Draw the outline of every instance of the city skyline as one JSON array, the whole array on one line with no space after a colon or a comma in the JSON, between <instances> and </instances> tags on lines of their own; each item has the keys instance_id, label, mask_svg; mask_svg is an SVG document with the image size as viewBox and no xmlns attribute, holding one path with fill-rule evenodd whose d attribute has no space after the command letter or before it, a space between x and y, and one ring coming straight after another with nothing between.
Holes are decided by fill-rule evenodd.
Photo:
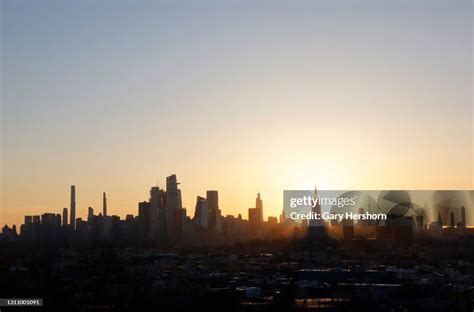
<instances>
[{"instance_id":1,"label":"city skyline","mask_svg":"<svg viewBox=\"0 0 474 312\"><path fill-rule=\"evenodd\" d=\"M80 312L91 311L336 311L474 311L474 0L273 0L269 1L209 0L0 0L0 312L19 309Z\"/></svg>"},{"instance_id":2,"label":"city skyline","mask_svg":"<svg viewBox=\"0 0 474 312\"><path fill-rule=\"evenodd\" d=\"M20 223L25 214L33 215L53 208L59 212L70 200L64 186L75 184L81 188L77 200L78 216L85 217L87 206L101 207L101 192L107 192L109 213L122 215L135 210L137 200L145 199L147 187L156 184L156 178L175 172L182 180L183 206L193 210L196 195L211 189L219 189L223 214L245 214L259 192L265 195L265 218L280 214L282 190L288 189L380 189L473 189L472 28L472 1L392 2L379 4L372 1L244 3L98 2L65 3L44 1L32 2L2 1L2 50L1 185L0 224Z\"/></svg>"},{"instance_id":3,"label":"city skyline","mask_svg":"<svg viewBox=\"0 0 474 312\"><path fill-rule=\"evenodd\" d=\"M394 206L409 207L403 214L411 218L413 222L417 222L415 216L408 213L410 211L423 218L425 222L439 223L441 217L443 225L455 226L462 216L464 227L469 227L474 220L474 215L469 212L474 202L474 191L470 190L394 190L390 191L360 190L320 190L316 188L312 191L306 190L285 190L284 193L307 194L300 198L306 200L320 198L319 192L332 195L323 199L333 204L333 200L350 202L348 195L353 202L341 206L325 203L325 211L331 214L340 212L334 211L335 207L355 210L375 209L379 212L384 211L388 213ZM157 221L162 210L167 207L166 202L177 210L184 210L180 218L189 220L197 225L207 228L216 228L216 219L224 219L228 216L234 218L249 221L249 224L257 225L279 219L282 224L292 210L288 210L287 195L283 194L283 202L279 214L264 216L263 202L260 191L256 194L255 205L239 211L235 215L223 213L222 205L219 205L219 199L218 190L205 190L206 197L202 197L203 194L196 194L195 207L185 207L182 203L182 193L175 173L166 178L166 187L158 186L151 186L149 193L148 202L139 200L134 209L128 210L123 215L111 213L111 216L119 218L131 216L139 216L143 207L142 203L147 205L145 209L149 209L150 228L163 226ZM40 218L42 214L62 216L58 219L62 225L69 224L75 230L75 220L89 220L94 211L98 211L97 216L109 217L106 192L102 192L102 207L94 207L87 204L84 209L85 214L76 214L76 185L70 185L70 205L56 211L53 207L38 214L22 215L22 222L26 217L33 218ZM306 208L321 215L321 206L320 201L316 201L317 205ZM315 224L325 224L327 220L313 221L309 225L319 227ZM3 224L7 226L14 226L24 224L19 222L14 224ZM172 222L166 212L166 222ZM388 202L384 201L385 195L390 198ZM161 199L162 194L166 194L166 199ZM174 196L175 200L170 200L168 196ZM453 211L457 211L455 220ZM313 196L307 195L314 192ZM356 200L359 193L360 199ZM452 218L450 223L448 217ZM376 203L374 198L378 198ZM204 213L204 209L209 211Z\"/></svg>"},{"instance_id":4,"label":"city skyline","mask_svg":"<svg viewBox=\"0 0 474 312\"><path fill-rule=\"evenodd\" d=\"M123 245L138 244L154 246L215 245L268 239L302 238L308 241L325 242L332 240L351 244L362 239L405 244L410 244L415 240L426 238L438 240L450 240L472 235L474 191L407 191L399 190L371 191L285 190L284 195L284 207L280 216L263 219L264 204L260 192L255 196L255 206L248 208L247 219L244 214L235 215L222 215L218 190L207 190L205 198L197 194L194 214L183 207L180 183L176 175L166 176L166 187L151 186L148 200L138 202L136 214L129 210L125 218L107 212L107 196L103 191L102 211L96 214L93 207L87 207L87 218L76 217L76 185L70 185L70 206L63 208L62 215L49 210L37 215L25 215L23 223L18 226L3 226L0 239L4 241L34 242L44 244L74 242L112 242Z\"/></svg>"},{"instance_id":5,"label":"city skyline","mask_svg":"<svg viewBox=\"0 0 474 312\"><path fill-rule=\"evenodd\" d=\"M73 225L72 228L75 229L75 221L80 219L86 221L92 212L96 211L98 216L108 217L108 208L106 192L102 192L102 206L97 207L86 204L82 209L77 209L76 200L76 185L71 185L69 195L70 200L69 205L58 210L52 207L41 212L39 215L46 214L61 214L61 224ZM265 222L269 218L264 218L263 209L263 202L260 193L256 193L255 204L253 208L245 208L242 212L238 212L234 217L240 216L244 219L249 220L250 209L258 211L258 223ZM218 202L218 190L206 190L207 197L201 197L202 193L194 196L199 200L207 200L211 197L210 209L220 209ZM167 190L158 185L154 186L151 186L149 198L150 206L157 205L158 192ZM117 216L123 218L129 215L137 216L140 209L140 204L142 204L143 198L137 201L138 205L133 209L125 211L123 215L112 213L113 216ZM196 213L197 207L184 207L180 202L179 206L186 210L186 216L192 219L196 218ZM27 215L23 215L22 220L17 223L9 224L2 224L9 226L17 226L21 225ZM174 177L176 180L176 176L174 174L166 178ZM157 211L153 217L157 220ZM269 215L268 217L278 217L278 215L273 216ZM179 197L181 197L181 190L179 190ZM30 218L38 214L29 215ZM227 215L220 215L223 218ZM176 182L176 184L181 184L181 182Z\"/></svg>"}]
</instances>

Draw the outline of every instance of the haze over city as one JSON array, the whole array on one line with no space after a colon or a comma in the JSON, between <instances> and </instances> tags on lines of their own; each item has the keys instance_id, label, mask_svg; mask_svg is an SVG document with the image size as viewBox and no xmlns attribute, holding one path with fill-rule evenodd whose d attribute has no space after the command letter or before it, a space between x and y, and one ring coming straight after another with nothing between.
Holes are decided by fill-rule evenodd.
<instances>
[{"instance_id":1,"label":"haze over city","mask_svg":"<svg viewBox=\"0 0 474 312\"><path fill-rule=\"evenodd\" d=\"M77 217L85 217L89 206L101 208L102 192L107 192L109 213L120 215L136 211L138 202L148 199L150 186L166 184L162 178L176 172L188 216L193 212L197 195L206 195L206 190L218 190L222 214L245 215L248 208L253 207L256 193L261 192L265 204L264 217L280 215L282 207L282 190L287 189L379 189L473 189L472 98L472 1L430 1L428 11L425 2L308 2L289 3L209 2L86 2L64 3L49 1L30 2L1 1L2 30L1 199L0 224L21 224L24 216L49 211L60 213L63 207L68 207L70 185L77 185Z\"/></svg>"}]
</instances>

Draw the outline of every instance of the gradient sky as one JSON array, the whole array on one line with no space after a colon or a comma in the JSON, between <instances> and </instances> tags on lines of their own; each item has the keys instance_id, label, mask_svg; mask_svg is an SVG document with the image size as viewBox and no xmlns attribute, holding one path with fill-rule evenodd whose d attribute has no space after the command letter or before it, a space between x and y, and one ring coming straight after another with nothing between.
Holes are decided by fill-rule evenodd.
<instances>
[{"instance_id":1,"label":"gradient sky","mask_svg":"<svg viewBox=\"0 0 474 312\"><path fill-rule=\"evenodd\" d=\"M474 188L472 128L473 40L473 1L353 1L323 2L226 1L212 2L190 1L165 2L105 1L1 1L1 68L2 80L1 207L0 224L21 223L25 214L60 213L63 207L69 207L69 186L76 184L78 217L85 217L88 205L100 211L102 191L108 192L110 214L137 213L137 202L148 199L149 188L157 183L164 185L166 175L177 173L188 215L194 215L195 198L209 189L218 189L223 214L242 213L245 219L257 192L262 192L265 217L282 212L282 189L312 189L316 183L320 189L470 189Z\"/></svg>"}]
</instances>

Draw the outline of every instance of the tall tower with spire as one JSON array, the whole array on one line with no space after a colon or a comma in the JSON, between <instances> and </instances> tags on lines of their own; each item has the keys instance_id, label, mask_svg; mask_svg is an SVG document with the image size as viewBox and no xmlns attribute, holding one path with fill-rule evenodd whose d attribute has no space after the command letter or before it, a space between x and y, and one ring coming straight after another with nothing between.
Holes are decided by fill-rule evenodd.
<instances>
[{"instance_id":1,"label":"tall tower with spire","mask_svg":"<svg viewBox=\"0 0 474 312\"><path fill-rule=\"evenodd\" d=\"M314 197L314 206L310 207L312 212L320 218L316 219L311 219L309 223L308 234L308 238L312 240L321 240L327 238L326 224L321 216L321 206L318 192L315 186Z\"/></svg>"},{"instance_id":2,"label":"tall tower with spire","mask_svg":"<svg viewBox=\"0 0 474 312\"><path fill-rule=\"evenodd\" d=\"M260 193L257 194L256 202L256 206L255 206L257 210L259 218L259 222L262 223L263 221L263 204L260 195Z\"/></svg>"}]
</instances>

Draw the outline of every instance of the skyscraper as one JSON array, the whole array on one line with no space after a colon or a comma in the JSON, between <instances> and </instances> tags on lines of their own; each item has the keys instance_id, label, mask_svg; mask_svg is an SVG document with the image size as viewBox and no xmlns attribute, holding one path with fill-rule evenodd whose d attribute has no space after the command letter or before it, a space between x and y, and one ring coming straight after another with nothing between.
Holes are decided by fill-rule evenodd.
<instances>
[{"instance_id":1,"label":"skyscraper","mask_svg":"<svg viewBox=\"0 0 474 312\"><path fill-rule=\"evenodd\" d=\"M158 186L156 186L150 189L149 215L150 226L149 227L150 231L149 233L151 237L152 238L156 238L158 234L158 226L159 222L158 218L160 210L160 190Z\"/></svg>"},{"instance_id":2,"label":"skyscraper","mask_svg":"<svg viewBox=\"0 0 474 312\"><path fill-rule=\"evenodd\" d=\"M441 228L443 225L443 223L441 215L441 211L439 211L438 216L437 223Z\"/></svg>"},{"instance_id":3,"label":"skyscraper","mask_svg":"<svg viewBox=\"0 0 474 312\"><path fill-rule=\"evenodd\" d=\"M63 227L67 226L68 222L67 219L68 221L68 212L67 208L63 208L63 210L62 223Z\"/></svg>"},{"instance_id":4,"label":"skyscraper","mask_svg":"<svg viewBox=\"0 0 474 312\"><path fill-rule=\"evenodd\" d=\"M464 228L467 226L466 214L466 210L464 206L462 206L461 209L461 227Z\"/></svg>"},{"instance_id":5,"label":"skyscraper","mask_svg":"<svg viewBox=\"0 0 474 312\"><path fill-rule=\"evenodd\" d=\"M260 197L260 193L257 194L256 202L256 206L255 206L257 210L258 216L258 221L259 223L263 223L263 206L262 201Z\"/></svg>"},{"instance_id":6,"label":"skyscraper","mask_svg":"<svg viewBox=\"0 0 474 312\"><path fill-rule=\"evenodd\" d=\"M263 219L263 208L262 201L260 197L260 193L258 193L256 199L256 204L255 208L249 208L248 211L248 219L250 224L254 226L257 225L262 224L264 220Z\"/></svg>"},{"instance_id":7,"label":"skyscraper","mask_svg":"<svg viewBox=\"0 0 474 312\"><path fill-rule=\"evenodd\" d=\"M249 208L248 211L248 219L250 224L255 226L256 225L261 223L260 217L260 213L259 209L255 208Z\"/></svg>"},{"instance_id":8,"label":"skyscraper","mask_svg":"<svg viewBox=\"0 0 474 312\"><path fill-rule=\"evenodd\" d=\"M57 223L56 215L53 213L43 213L41 216L41 224L46 225L48 225L53 226L51 225L56 225Z\"/></svg>"},{"instance_id":9,"label":"skyscraper","mask_svg":"<svg viewBox=\"0 0 474 312\"><path fill-rule=\"evenodd\" d=\"M107 201L106 194L107 193L103 192L103 216L106 217L107 215Z\"/></svg>"},{"instance_id":10,"label":"skyscraper","mask_svg":"<svg viewBox=\"0 0 474 312\"><path fill-rule=\"evenodd\" d=\"M70 212L70 224L73 230L77 229L76 228L76 203L75 196L76 194L75 185L71 185L71 193Z\"/></svg>"},{"instance_id":11,"label":"skyscraper","mask_svg":"<svg viewBox=\"0 0 474 312\"><path fill-rule=\"evenodd\" d=\"M150 219L150 203L145 201L144 202L140 202L138 205L138 216L140 227L140 232L143 238L148 238L149 236L150 228L151 224Z\"/></svg>"},{"instance_id":12,"label":"skyscraper","mask_svg":"<svg viewBox=\"0 0 474 312\"><path fill-rule=\"evenodd\" d=\"M181 193L179 189L178 188L179 182L177 182L177 179L176 175L171 175L166 178L166 197L167 209L171 211L172 210L181 209L182 207L181 197Z\"/></svg>"},{"instance_id":13,"label":"skyscraper","mask_svg":"<svg viewBox=\"0 0 474 312\"><path fill-rule=\"evenodd\" d=\"M194 222L199 225L205 228L208 228L209 218L209 209L208 204L206 199L200 196L197 196L197 200L195 210Z\"/></svg>"},{"instance_id":14,"label":"skyscraper","mask_svg":"<svg viewBox=\"0 0 474 312\"><path fill-rule=\"evenodd\" d=\"M174 240L179 239L182 233L182 220L179 219L185 214L182 208L181 192L178 188L179 183L177 182L177 178L174 174L166 177L166 203L165 207L166 225L166 235L168 240Z\"/></svg>"},{"instance_id":15,"label":"skyscraper","mask_svg":"<svg viewBox=\"0 0 474 312\"><path fill-rule=\"evenodd\" d=\"M56 225L58 228L61 227L61 214L56 214L56 218L55 221Z\"/></svg>"},{"instance_id":16,"label":"skyscraper","mask_svg":"<svg viewBox=\"0 0 474 312\"><path fill-rule=\"evenodd\" d=\"M284 209L280 215L279 220L280 224L283 224L285 221L285 214Z\"/></svg>"},{"instance_id":17,"label":"skyscraper","mask_svg":"<svg viewBox=\"0 0 474 312\"><path fill-rule=\"evenodd\" d=\"M92 207L88 207L88 215L87 222L89 223L89 227L91 225L94 217L94 212Z\"/></svg>"},{"instance_id":18,"label":"skyscraper","mask_svg":"<svg viewBox=\"0 0 474 312\"><path fill-rule=\"evenodd\" d=\"M220 219L221 215L218 203L218 191L214 190L209 190L206 194L209 212L209 228L210 230L214 230L220 232L221 228L221 221Z\"/></svg>"},{"instance_id":19,"label":"skyscraper","mask_svg":"<svg viewBox=\"0 0 474 312\"><path fill-rule=\"evenodd\" d=\"M323 219L319 218L320 219L311 219L309 223L308 233L308 237L311 239L323 239L327 238L326 225ZM315 189L314 197L315 201L315 205L311 207L311 209L316 215L321 216L321 208L318 191Z\"/></svg>"}]
</instances>

